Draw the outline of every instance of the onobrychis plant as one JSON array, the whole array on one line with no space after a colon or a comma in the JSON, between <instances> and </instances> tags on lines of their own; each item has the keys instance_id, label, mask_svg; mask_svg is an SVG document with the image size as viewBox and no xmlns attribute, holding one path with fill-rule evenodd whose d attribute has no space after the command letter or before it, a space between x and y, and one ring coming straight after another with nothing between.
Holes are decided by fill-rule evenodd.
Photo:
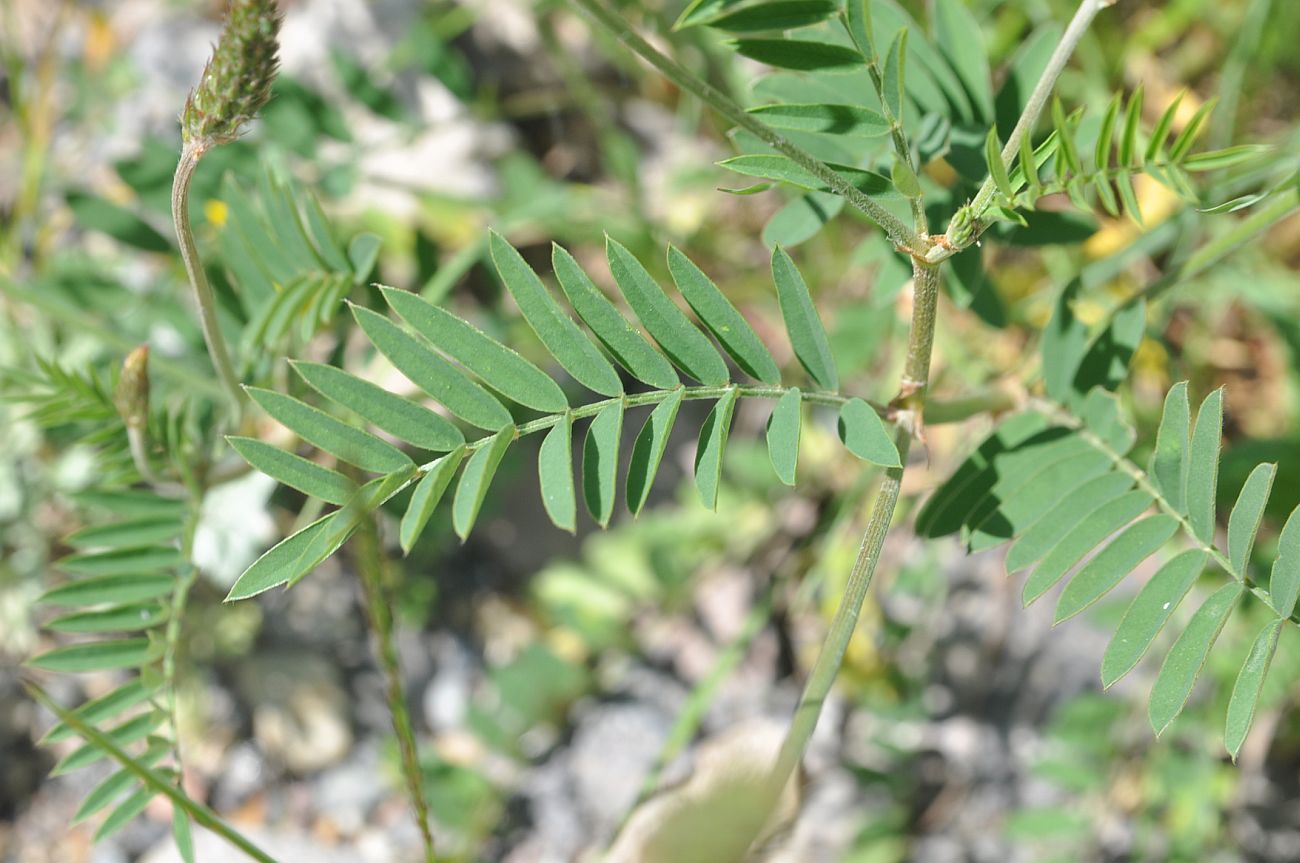
<instances>
[{"instance_id":1,"label":"onobrychis plant","mask_svg":"<svg viewBox=\"0 0 1300 863\"><path fill-rule=\"evenodd\" d=\"M738 154L723 167L762 182L744 194L779 186L799 190L765 234L794 246L847 206L878 227L911 269L912 321L900 375L887 403L871 403L860 382L841 381L817 307L789 252L773 242L772 277L789 344L804 374L790 376L722 290L677 248L667 248L671 295L621 243L606 240L614 300L558 245L550 263L565 305L501 234L486 243L496 272L548 358L538 365L449 310L405 290L377 288L393 317L368 307L357 288L373 267L376 246L365 238L343 253L321 212L269 176L256 207L232 184L232 221L221 243L243 310L239 338L227 341L189 223L188 182L204 151L234 137L263 102L274 67L277 14L270 0L235 0L224 38L184 114L184 146L173 201L178 235L213 364L231 400L159 468L147 444L131 445L138 478L153 490L105 492L141 502L138 517L92 525L75 539L93 551L63 561L73 579L44 598L78 610L50 626L147 634L57 648L31 662L53 670L141 667L139 679L63 718L57 736L82 735L88 743L61 766L107 755L123 767L88 799L85 815L118 801L101 833L125 822L157 792L258 859L270 859L179 790L176 773L154 768L176 741L152 734L167 718L172 652L192 571L188 539L203 491L238 469L225 458L227 444L253 467L306 495L314 519L267 551L241 575L226 598L236 601L300 581L357 533L354 558L389 687L388 700L428 861L435 855L395 653L376 524L385 502L403 500L398 544L409 552L451 487L450 520L459 537L469 535L507 449L536 433L542 506L557 527L576 530L579 495L598 526L609 524L620 496L634 515L645 506L681 406L690 400L713 402L695 447L694 480L702 502L714 507L733 413L742 398L774 402L765 436L780 481L794 486L801 429L809 413L833 411L846 449L884 471L846 588L779 755L766 774L763 807L772 808L799 763L845 654L893 518L913 441L922 440L926 422L958 422L978 414L1011 414L921 509L915 532L925 538L957 533L975 551L1010 542L1008 569L1032 569L1023 596L1031 603L1069 575L1055 617L1066 620L1099 600L1150 556L1176 550L1134 598L1104 657L1102 679L1109 686L1138 664L1207 567L1228 577L1182 628L1160 668L1149 704L1152 726L1160 733L1180 711L1220 630L1248 592L1268 607L1270 618L1243 665L1228 711L1226 743L1234 758L1247 733L1270 655L1300 593L1300 517L1291 514L1268 574L1252 569L1252 550L1274 472L1267 464L1252 473L1228 519L1226 546L1218 543L1215 507L1223 395L1207 396L1192 428L1186 385L1171 390L1149 468L1127 458L1135 437L1115 396L1147 327L1147 301L1206 269L1298 207L1295 159L1250 146L1193 152L1212 114L1209 101L1182 123L1176 100L1144 128L1142 91L1115 94L1097 121L1052 99L1054 83L1105 0L1083 0L1066 30L1033 35L997 92L975 19L960 0L933 3L932 37L893 0L695 0L676 24L734 33L734 52L777 70L757 81L748 109L656 48L600 0L573 0L575 6L641 58L734 125ZM1133 179L1147 174L1176 192L1196 229L1169 241L1165 275L1134 291L1090 328L1075 315L1074 304L1101 277L1087 270L1061 289L1053 318L1041 334L1041 365L1018 383L1023 399L998 388L945 402L930 398L930 366L941 289L970 305L982 274L980 242L1042 244L1046 197L1091 215L1144 217ZM308 361L295 349L328 323L347 295L356 328L417 390L394 392L339 364ZM291 447L264 441L243 414L248 399L287 431ZM1201 217L1250 208L1254 212L1200 243ZM733 838L738 860L762 825ZM186 849L189 823L178 815L177 840ZM139 430L139 412L124 411L125 427ZM619 468L624 448L631 453L619 493ZM574 465L574 435L582 436L580 465ZM627 449L626 423L641 424Z\"/></svg>"}]
</instances>

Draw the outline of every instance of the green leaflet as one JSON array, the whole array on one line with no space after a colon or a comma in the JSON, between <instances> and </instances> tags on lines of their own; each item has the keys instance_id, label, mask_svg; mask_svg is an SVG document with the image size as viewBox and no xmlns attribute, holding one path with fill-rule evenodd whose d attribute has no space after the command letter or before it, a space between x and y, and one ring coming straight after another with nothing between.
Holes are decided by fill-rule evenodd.
<instances>
[{"instance_id":1,"label":"green leaflet","mask_svg":"<svg viewBox=\"0 0 1300 863\"><path fill-rule=\"evenodd\" d=\"M72 613L57 617L46 623L46 628L53 631L75 633L108 633L146 630L165 622L170 616L168 609L156 602L145 602L140 604L116 605L102 610ZM168 577L168 592L175 586ZM102 578L113 579L120 577L108 576Z\"/></svg>"},{"instance_id":2,"label":"green leaflet","mask_svg":"<svg viewBox=\"0 0 1300 863\"><path fill-rule=\"evenodd\" d=\"M1281 617L1288 618L1294 613L1297 599L1300 594L1300 506L1289 515L1279 538L1278 556L1273 565L1269 585L1269 592L1274 608Z\"/></svg>"},{"instance_id":3,"label":"green leaflet","mask_svg":"<svg viewBox=\"0 0 1300 863\"><path fill-rule=\"evenodd\" d=\"M108 739L119 746L124 746L145 738L163 722L164 715L161 711L153 710L133 717L102 733ZM103 750L92 742L81 746L58 761L50 772L51 776L63 775L96 763L106 757ZM84 739L87 735L81 734Z\"/></svg>"},{"instance_id":4,"label":"green leaflet","mask_svg":"<svg viewBox=\"0 0 1300 863\"><path fill-rule=\"evenodd\" d=\"M1122 106L1121 93L1116 92L1112 99L1103 118L1094 149L1094 164L1097 170L1104 171L1109 167L1114 138L1114 133L1119 113ZM1103 183L1098 186L1107 185Z\"/></svg>"},{"instance_id":5,"label":"green leaflet","mask_svg":"<svg viewBox=\"0 0 1300 863\"><path fill-rule=\"evenodd\" d=\"M801 71L849 72L861 69L863 60L857 51L843 46L810 40L752 38L735 40L730 44L735 52L743 56L779 68Z\"/></svg>"},{"instance_id":6,"label":"green leaflet","mask_svg":"<svg viewBox=\"0 0 1300 863\"><path fill-rule=\"evenodd\" d=\"M704 334L700 332L669 298L636 258L621 243L606 237L607 257L611 272L622 293L646 329L676 366L707 386L721 386L730 379L725 362Z\"/></svg>"},{"instance_id":7,"label":"green leaflet","mask_svg":"<svg viewBox=\"0 0 1300 863\"><path fill-rule=\"evenodd\" d=\"M417 484L399 525L399 542L404 554L409 554L459 467L467 450L462 444L435 461Z\"/></svg>"},{"instance_id":8,"label":"green leaflet","mask_svg":"<svg viewBox=\"0 0 1300 863\"><path fill-rule=\"evenodd\" d=\"M146 546L148 547L118 549L101 552L70 555L59 560L57 566L68 573L80 575L113 575L155 571L172 568L187 563L178 548L170 546Z\"/></svg>"},{"instance_id":9,"label":"green leaflet","mask_svg":"<svg viewBox=\"0 0 1300 863\"><path fill-rule=\"evenodd\" d=\"M1071 455L1047 465L1029 477L1005 500L994 499L995 506L979 522L968 518L969 527L963 530L969 551L976 552L992 548L1017 536L1023 535L1060 502L1068 500L1075 491L1108 471L1113 464L1108 457L1096 451L1086 451Z\"/></svg>"},{"instance_id":10,"label":"green leaflet","mask_svg":"<svg viewBox=\"0 0 1300 863\"><path fill-rule=\"evenodd\" d=\"M576 502L572 452L572 416L567 411L547 434L539 449L538 465L540 490L546 512L556 526L571 533L576 532Z\"/></svg>"},{"instance_id":11,"label":"green leaflet","mask_svg":"<svg viewBox=\"0 0 1300 863\"><path fill-rule=\"evenodd\" d=\"M698 493L703 504L710 509L716 509L722 462L738 392L735 386L727 389L708 415L700 431L694 463L695 479Z\"/></svg>"},{"instance_id":12,"label":"green leaflet","mask_svg":"<svg viewBox=\"0 0 1300 863\"><path fill-rule=\"evenodd\" d=\"M1190 427L1190 412L1187 381L1175 384L1167 394L1148 471L1154 484L1163 497L1179 512L1186 513L1185 491L1187 463L1187 451Z\"/></svg>"},{"instance_id":13,"label":"green leaflet","mask_svg":"<svg viewBox=\"0 0 1300 863\"><path fill-rule=\"evenodd\" d=\"M616 370L561 308L533 270L514 247L493 230L489 240L491 255L499 275L518 306L523 316L543 344L569 374L586 388L607 396L620 396L624 390Z\"/></svg>"},{"instance_id":14,"label":"green leaflet","mask_svg":"<svg viewBox=\"0 0 1300 863\"><path fill-rule=\"evenodd\" d=\"M874 38L871 16L871 0L847 0L845 21L847 31L867 63L873 62L876 57Z\"/></svg>"},{"instance_id":15,"label":"green leaflet","mask_svg":"<svg viewBox=\"0 0 1300 863\"><path fill-rule=\"evenodd\" d=\"M364 520L369 518L378 507L407 485L417 472L416 466L412 464L406 468L384 476L378 477L366 483L352 495L345 505L335 512L324 530L314 535L294 566L295 570L286 587L292 587L340 548Z\"/></svg>"},{"instance_id":16,"label":"green leaflet","mask_svg":"<svg viewBox=\"0 0 1300 863\"><path fill-rule=\"evenodd\" d=\"M990 122L994 116L991 76L988 58L980 25L962 0L939 0L934 7L934 26L938 47L952 67L980 117Z\"/></svg>"},{"instance_id":17,"label":"green leaflet","mask_svg":"<svg viewBox=\"0 0 1300 863\"><path fill-rule=\"evenodd\" d=\"M1126 107L1124 127L1119 146L1119 163L1124 166L1135 167L1141 165L1141 155L1138 151L1138 131L1140 124L1144 91L1140 84L1132 94Z\"/></svg>"},{"instance_id":18,"label":"green leaflet","mask_svg":"<svg viewBox=\"0 0 1300 863\"><path fill-rule=\"evenodd\" d=\"M157 684L148 684L138 676L104 695L81 704L72 714L85 722L93 725L145 701L153 696L157 689ZM55 725L38 741L40 745L46 745L76 737L76 732L65 723L60 722Z\"/></svg>"},{"instance_id":19,"label":"green leaflet","mask_svg":"<svg viewBox=\"0 0 1300 863\"><path fill-rule=\"evenodd\" d=\"M74 607L84 607L104 603L129 603L158 598L170 594L176 586L176 577L169 573L155 574L121 573L77 580L48 591L38 598L37 602L45 604L56 604Z\"/></svg>"},{"instance_id":20,"label":"green leaflet","mask_svg":"<svg viewBox=\"0 0 1300 863\"><path fill-rule=\"evenodd\" d=\"M769 457L779 479L788 486L795 486L802 422L801 393L798 388L792 388L779 399L768 420L766 434Z\"/></svg>"},{"instance_id":21,"label":"green leaflet","mask_svg":"<svg viewBox=\"0 0 1300 863\"><path fill-rule=\"evenodd\" d=\"M742 175L783 182L811 191L822 192L833 192L821 179L810 173L787 157L779 155L754 154L737 156L718 162L720 166ZM848 183L869 197L880 200L899 199L899 195L890 179L877 173L836 163L826 163Z\"/></svg>"},{"instance_id":22,"label":"green leaflet","mask_svg":"<svg viewBox=\"0 0 1300 863\"><path fill-rule=\"evenodd\" d=\"M128 548L167 542L178 537L183 529L183 522L170 516L145 516L137 518L114 522L88 525L65 538L64 543L75 548Z\"/></svg>"},{"instance_id":23,"label":"green leaflet","mask_svg":"<svg viewBox=\"0 0 1300 863\"><path fill-rule=\"evenodd\" d=\"M1002 146L998 136L996 126L991 126L985 141L985 160L991 176L999 192L1009 201L1014 199L1017 190L1012 184L1001 155Z\"/></svg>"},{"instance_id":24,"label":"green leaflet","mask_svg":"<svg viewBox=\"0 0 1300 863\"><path fill-rule=\"evenodd\" d=\"M501 461L515 436L516 428L511 425L500 430L471 455L461 476L453 502L453 528L462 541L467 538L475 522L491 482Z\"/></svg>"},{"instance_id":25,"label":"green leaflet","mask_svg":"<svg viewBox=\"0 0 1300 863\"><path fill-rule=\"evenodd\" d=\"M146 637L81 643L48 651L30 659L26 664L30 667L51 671L73 673L130 668L136 668L154 661L162 656L162 643L152 643Z\"/></svg>"},{"instance_id":26,"label":"green leaflet","mask_svg":"<svg viewBox=\"0 0 1300 863\"><path fill-rule=\"evenodd\" d=\"M281 483L316 498L338 505L345 503L354 489L354 484L340 473L278 448L254 438L227 436L226 440L251 466Z\"/></svg>"},{"instance_id":27,"label":"green leaflet","mask_svg":"<svg viewBox=\"0 0 1300 863\"><path fill-rule=\"evenodd\" d=\"M1086 427L1100 439L1103 444L1116 454L1123 455L1130 450L1136 439L1136 431L1122 416L1118 399L1115 394L1099 386L1093 388L1084 399L1078 414Z\"/></svg>"},{"instance_id":28,"label":"green leaflet","mask_svg":"<svg viewBox=\"0 0 1300 863\"><path fill-rule=\"evenodd\" d=\"M823 390L837 391L839 387L838 373L824 327L813 303L806 284L791 258L778 246L773 252L771 264L780 306L793 349L798 359L815 383Z\"/></svg>"},{"instance_id":29,"label":"green leaflet","mask_svg":"<svg viewBox=\"0 0 1300 863\"><path fill-rule=\"evenodd\" d=\"M555 413L567 410L569 406L563 392L555 382L529 361L468 323L412 293L381 286L385 299L395 312L438 350L453 358L476 375L490 387L515 403L546 413Z\"/></svg>"},{"instance_id":30,"label":"green leaflet","mask_svg":"<svg viewBox=\"0 0 1300 863\"><path fill-rule=\"evenodd\" d=\"M299 576L304 571L301 566L304 555L313 544L316 537L327 531L337 515L337 511L320 518L279 542L263 554L245 570L232 586L224 601L229 602L249 598L272 588L285 584Z\"/></svg>"},{"instance_id":31,"label":"green leaflet","mask_svg":"<svg viewBox=\"0 0 1300 863\"><path fill-rule=\"evenodd\" d=\"M1269 151L1270 147L1259 145L1237 145L1218 150L1192 155L1184 160L1182 167L1191 172L1204 172L1231 167L1247 161Z\"/></svg>"},{"instance_id":32,"label":"green leaflet","mask_svg":"<svg viewBox=\"0 0 1300 863\"><path fill-rule=\"evenodd\" d=\"M120 769L105 779L86 796L72 817L71 823L75 825L85 820L100 811L126 790L136 784L136 776L124 769ZM165 744L154 744L136 758L141 763L152 767L170 748Z\"/></svg>"},{"instance_id":33,"label":"green leaflet","mask_svg":"<svg viewBox=\"0 0 1300 863\"><path fill-rule=\"evenodd\" d=\"M440 355L410 335L384 316L355 305L352 312L358 323L374 345L400 371L422 390L447 408L452 414L477 427L493 431L514 423L510 413L499 401Z\"/></svg>"},{"instance_id":34,"label":"green leaflet","mask_svg":"<svg viewBox=\"0 0 1300 863\"><path fill-rule=\"evenodd\" d=\"M1148 517L1129 526L1105 548L1080 569L1068 583L1057 604L1054 622L1059 623L1072 617L1090 606L1112 589L1140 563L1164 545L1178 529L1178 521L1164 514Z\"/></svg>"},{"instance_id":35,"label":"green leaflet","mask_svg":"<svg viewBox=\"0 0 1300 863\"><path fill-rule=\"evenodd\" d=\"M998 426L959 467L928 499L917 516L915 527L918 537L935 538L958 531L973 508L988 492L999 475L993 464L1005 454L1031 441L1055 439L1065 434L1063 430L1048 427L1046 418L1035 412L1023 412L1012 416Z\"/></svg>"},{"instance_id":36,"label":"green leaflet","mask_svg":"<svg viewBox=\"0 0 1300 863\"><path fill-rule=\"evenodd\" d=\"M1007 517L997 511L1015 501L1027 484L1031 483L1039 472L1079 455L1096 451L1076 435L1050 436L1060 434L1061 429L1054 429L1016 449L993 457L987 479L992 481L981 496L969 495L974 504L964 513L959 513L962 536L964 540L969 538L973 530L994 519L994 524Z\"/></svg>"},{"instance_id":37,"label":"green leaflet","mask_svg":"<svg viewBox=\"0 0 1300 863\"><path fill-rule=\"evenodd\" d=\"M1225 728L1225 746L1234 762L1247 736L1254 717L1262 686L1278 643L1279 636L1284 620L1279 618L1267 623L1256 638L1235 682L1228 707Z\"/></svg>"},{"instance_id":38,"label":"green leaflet","mask_svg":"<svg viewBox=\"0 0 1300 863\"><path fill-rule=\"evenodd\" d=\"M624 409L624 405L621 399L604 407L594 418L589 426L583 448L582 479L584 501L589 512L601 527L606 527L612 515L616 494L617 475Z\"/></svg>"},{"instance_id":39,"label":"green leaflet","mask_svg":"<svg viewBox=\"0 0 1300 863\"><path fill-rule=\"evenodd\" d=\"M887 52L883 73L883 90L885 101L891 116L901 123L903 119L903 107L906 98L905 79L905 63L907 51L908 28L903 28L897 32Z\"/></svg>"},{"instance_id":40,"label":"green leaflet","mask_svg":"<svg viewBox=\"0 0 1300 863\"><path fill-rule=\"evenodd\" d=\"M1214 542L1215 508L1222 428L1222 405L1223 391L1221 387L1207 396L1198 412L1189 450L1185 489L1185 499L1189 521L1195 536L1207 544Z\"/></svg>"},{"instance_id":41,"label":"green leaflet","mask_svg":"<svg viewBox=\"0 0 1300 863\"><path fill-rule=\"evenodd\" d=\"M146 787L139 789L130 795L113 809L96 830L93 836L93 842L98 843L116 833L132 820L143 812L155 795L154 791Z\"/></svg>"},{"instance_id":42,"label":"green leaflet","mask_svg":"<svg viewBox=\"0 0 1300 863\"><path fill-rule=\"evenodd\" d=\"M1200 549L1191 549L1180 554L1166 562L1143 587L1126 611L1104 654L1101 666L1101 679L1107 689L1134 668L1171 617L1204 568L1208 555Z\"/></svg>"},{"instance_id":43,"label":"green leaflet","mask_svg":"<svg viewBox=\"0 0 1300 863\"><path fill-rule=\"evenodd\" d=\"M1026 582L1023 592L1023 602L1027 606L1040 597L1055 584L1089 551L1148 507L1154 501L1145 491L1135 490L1124 494L1090 513L1061 539L1047 554Z\"/></svg>"},{"instance_id":44,"label":"green leaflet","mask_svg":"<svg viewBox=\"0 0 1300 863\"><path fill-rule=\"evenodd\" d=\"M89 508L100 508L121 516L171 517L179 521L185 517L186 504L183 500L164 497L154 492L131 489L103 490L93 489L70 494L71 499L79 505Z\"/></svg>"},{"instance_id":45,"label":"green leaflet","mask_svg":"<svg viewBox=\"0 0 1300 863\"><path fill-rule=\"evenodd\" d=\"M849 138L874 138L890 134L890 126L885 117L877 112L857 105L843 104L778 104L750 107L749 112L757 116L768 125L779 130L828 134Z\"/></svg>"},{"instance_id":46,"label":"green leaflet","mask_svg":"<svg viewBox=\"0 0 1300 863\"><path fill-rule=\"evenodd\" d=\"M297 374L318 392L399 439L418 447L435 452L447 452L464 443L464 437L458 428L442 416L427 408L332 366L304 361L290 361Z\"/></svg>"},{"instance_id":47,"label":"green leaflet","mask_svg":"<svg viewBox=\"0 0 1300 863\"><path fill-rule=\"evenodd\" d=\"M775 0L770 2L747 6L712 19L706 22L709 27L734 32L754 32L795 29L818 23L831 16L836 10L836 4L830 0Z\"/></svg>"},{"instance_id":48,"label":"green leaflet","mask_svg":"<svg viewBox=\"0 0 1300 863\"><path fill-rule=\"evenodd\" d=\"M670 245L668 251L669 270L679 290L700 319L745 373L758 380L773 385L780 384L780 372L771 355L745 319L716 286L695 264L674 246Z\"/></svg>"},{"instance_id":49,"label":"green leaflet","mask_svg":"<svg viewBox=\"0 0 1300 863\"><path fill-rule=\"evenodd\" d=\"M668 440L684 396L684 389L679 387L671 393L651 411L634 443L630 457L626 485L626 496L628 508L634 515L638 515L645 505L662 460Z\"/></svg>"},{"instance_id":50,"label":"green leaflet","mask_svg":"<svg viewBox=\"0 0 1300 863\"><path fill-rule=\"evenodd\" d=\"M195 863L196 859L193 844L192 834L190 824L190 816L179 806L173 807L172 828L173 840L182 859L183 863Z\"/></svg>"},{"instance_id":51,"label":"green leaflet","mask_svg":"<svg viewBox=\"0 0 1300 863\"><path fill-rule=\"evenodd\" d=\"M1259 464L1251 473L1243 485L1229 518L1227 537L1228 557L1234 573L1239 578L1245 578L1255 538L1266 506L1276 473L1276 464Z\"/></svg>"},{"instance_id":52,"label":"green leaflet","mask_svg":"<svg viewBox=\"0 0 1300 863\"><path fill-rule=\"evenodd\" d=\"M843 404L839 414L838 432L843 444L855 455L869 462L886 467L902 467L897 447L883 422L871 406L861 399L853 398Z\"/></svg>"},{"instance_id":53,"label":"green leaflet","mask_svg":"<svg viewBox=\"0 0 1300 863\"><path fill-rule=\"evenodd\" d=\"M595 286L568 252L557 245L553 247L553 267L563 290L574 309L618 363L635 377L647 384L658 389L670 389L679 385L680 381L668 360L650 344Z\"/></svg>"},{"instance_id":54,"label":"green leaflet","mask_svg":"<svg viewBox=\"0 0 1300 863\"><path fill-rule=\"evenodd\" d=\"M1195 613L1172 647L1163 664L1152 689L1148 711L1150 722L1156 734L1160 735L1182 710L1199 675L1210 650L1245 589L1242 584L1235 581L1222 587L1207 599Z\"/></svg>"},{"instance_id":55,"label":"green leaflet","mask_svg":"<svg viewBox=\"0 0 1300 863\"><path fill-rule=\"evenodd\" d=\"M1178 109L1186 92L1182 91L1170 103L1162 114L1152 131L1151 137L1145 154L1146 162L1155 161L1162 151Z\"/></svg>"},{"instance_id":56,"label":"green leaflet","mask_svg":"<svg viewBox=\"0 0 1300 863\"><path fill-rule=\"evenodd\" d=\"M344 423L329 415L294 398L269 390L247 387L246 391L268 414L307 442L347 463L366 471L385 474L412 465L411 460L397 448L366 432Z\"/></svg>"}]
</instances>

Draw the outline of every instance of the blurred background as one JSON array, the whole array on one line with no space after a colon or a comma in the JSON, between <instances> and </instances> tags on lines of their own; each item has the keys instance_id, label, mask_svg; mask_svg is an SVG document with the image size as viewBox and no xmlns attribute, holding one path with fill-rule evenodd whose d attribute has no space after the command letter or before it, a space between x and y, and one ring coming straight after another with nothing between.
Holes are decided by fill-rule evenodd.
<instances>
[{"instance_id":1,"label":"blurred background","mask_svg":"<svg viewBox=\"0 0 1300 863\"><path fill-rule=\"evenodd\" d=\"M835 606L878 476L839 448L831 423L805 426L797 493L777 483L761 441L768 407L748 404L736 415L718 516L701 508L689 483L695 422L681 422L647 511L572 537L551 527L539 503L532 442L509 453L472 538L461 545L441 518L400 567L398 637L437 834L448 859L524 863L595 859L648 785L673 786L713 754L734 758L783 729ZM287 15L276 94L249 136L206 157L193 188L200 246L236 275L243 255L229 227L269 183L317 195L341 239L361 238L370 277L448 303L508 342L526 331L486 260L486 228L498 228L541 270L553 240L598 263L605 231L656 262L668 240L689 251L765 336L781 329L766 262L772 242L793 246L830 331L840 369L859 395L888 400L908 319L907 269L867 224L847 214L822 226L834 201L776 191L741 196L718 191L738 183L713 163L734 153L724 122L636 62L558 1L280 0ZM956 541L917 542L904 525L990 426L989 420L929 429L924 463L907 473L902 507L840 680L807 760L800 802L765 859L777 861L1284 861L1300 859L1299 632L1286 628L1255 732L1235 767L1222 750L1223 707L1254 628L1228 629L1186 714L1157 742L1145 719L1150 666L1102 694L1097 668L1123 597L1053 630L1046 605L1024 611L998 551L967 557ZM21 693L18 664L47 643L34 602L78 517L66 497L111 469L75 426L113 415L95 378L71 420L50 424L33 415L54 360L65 370L110 372L133 345L148 342L174 388L210 378L171 234L167 200L179 142L176 116L218 33L222 3L205 0L0 0L0 357L6 401L0 412L0 862L173 861L165 806L96 847L70 814L107 769L46 779L55 756L33 744L50 720ZM419 856L382 690L347 556L334 558L294 589L227 606L219 601L245 565L293 526L298 499L253 475L210 496L196 547L204 573L188 609L180 688L188 788L285 861L403 861ZM1259 460L1280 461L1271 518L1299 504L1300 219L1291 218L1211 272L1177 287L1157 306L1125 395L1147 448L1170 382L1190 378L1194 394L1228 385L1225 499ZM1179 123L1223 85L1236 101L1211 119L1210 142L1274 141L1293 148L1300 77L1300 4L1290 0L1120 0L1087 37L1059 88L1065 103L1100 113L1113 90L1143 85L1151 121L1186 87ZM943 301L934 390L953 394L1018 373L1064 274L1123 249L1141 235L1133 222L1077 217L1051 247L989 250L975 299ZM704 29L671 32L681 0L647 0L623 12L685 63L746 100L758 72ZM1068 0L972 0L998 81L1035 32L1072 14ZM1186 206L1153 184L1138 184L1149 232ZM1121 296L1152 277L1153 265L1137 255L1097 289ZM88 676L45 681L65 704L104 691L110 681ZM340 348L327 331L305 347L282 333L281 351L321 358ZM235 860L234 852L202 836L200 860ZM923 21L924 0L903 3Z\"/></svg>"}]
</instances>

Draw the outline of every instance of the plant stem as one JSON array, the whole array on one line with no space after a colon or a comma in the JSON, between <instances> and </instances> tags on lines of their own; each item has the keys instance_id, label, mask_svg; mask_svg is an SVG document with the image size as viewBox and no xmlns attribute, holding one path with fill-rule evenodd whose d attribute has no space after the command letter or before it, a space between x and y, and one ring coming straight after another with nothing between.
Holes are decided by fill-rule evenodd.
<instances>
[{"instance_id":1,"label":"plant stem","mask_svg":"<svg viewBox=\"0 0 1300 863\"><path fill-rule=\"evenodd\" d=\"M930 247L930 243L828 166L746 111L728 96L686 68L656 49L637 33L616 13L606 8L600 0L570 0L593 20L680 88L691 93L710 106L729 121L746 130L814 176L877 224L896 245L915 255L924 255Z\"/></svg>"},{"instance_id":2,"label":"plant stem","mask_svg":"<svg viewBox=\"0 0 1300 863\"><path fill-rule=\"evenodd\" d=\"M219 380L233 402L237 426L242 411L245 397L218 325L215 299L198 254L191 227L189 212L189 189L193 174L204 151L201 147L187 146L183 150L174 178L171 200L173 218L181 254L197 303L201 327L207 347Z\"/></svg>"},{"instance_id":3,"label":"plant stem","mask_svg":"<svg viewBox=\"0 0 1300 863\"><path fill-rule=\"evenodd\" d=\"M41 687L29 680L24 680L23 684L29 695L56 715L65 724L89 743L105 753L146 786L165 796L192 817L194 821L224 839L252 859L264 863L277 863L277 861L223 820L209 807L192 799L181 790L163 779L154 771L133 758L110 737L72 712L61 707Z\"/></svg>"},{"instance_id":4,"label":"plant stem","mask_svg":"<svg viewBox=\"0 0 1300 863\"><path fill-rule=\"evenodd\" d=\"M913 434L920 429L928 381L933 341L940 268L914 259L913 268L915 293L907 356L898 403L905 407L899 413L895 437L902 467L887 469L873 505L857 556L850 571L844 592L812 671L806 682L788 732L771 773L767 793L774 804L801 761L817 724L826 699L837 677L850 641L856 628L895 510Z\"/></svg>"},{"instance_id":5,"label":"plant stem","mask_svg":"<svg viewBox=\"0 0 1300 863\"><path fill-rule=\"evenodd\" d=\"M409 714L394 635L393 616L384 580L384 567L373 517L368 512L358 526L355 559L364 593L364 604L370 630L374 637L376 650L386 681L386 698L399 748L401 768L423 843L426 863L436 863L434 842L429 824L429 812L412 724Z\"/></svg>"},{"instance_id":6,"label":"plant stem","mask_svg":"<svg viewBox=\"0 0 1300 863\"><path fill-rule=\"evenodd\" d=\"M1081 0L1080 5L1044 69L1001 153L1002 162L1010 168L1018 157L1020 142L1024 136L1031 133L1041 114L1060 74L1096 15L1103 9L1113 4L1117 0ZM996 190L996 185L991 175L985 180L970 206L977 219L988 206ZM948 256L959 250L951 250Z\"/></svg>"},{"instance_id":7,"label":"plant stem","mask_svg":"<svg viewBox=\"0 0 1300 863\"><path fill-rule=\"evenodd\" d=\"M837 677L850 641L854 632L890 526L900 491L904 467L888 469L875 499L857 556L849 575L845 590L815 664L805 686L770 777L768 793L773 802L778 798L801 761L817 724L826 699ZM900 427L896 435L900 459L905 463L911 443L911 430Z\"/></svg>"}]
</instances>

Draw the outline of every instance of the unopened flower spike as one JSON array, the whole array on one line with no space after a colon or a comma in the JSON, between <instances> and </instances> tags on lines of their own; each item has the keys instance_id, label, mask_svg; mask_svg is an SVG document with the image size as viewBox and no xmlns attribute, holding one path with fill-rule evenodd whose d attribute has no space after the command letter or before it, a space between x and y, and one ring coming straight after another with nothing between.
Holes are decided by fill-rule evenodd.
<instances>
[{"instance_id":1,"label":"unopened flower spike","mask_svg":"<svg viewBox=\"0 0 1300 863\"><path fill-rule=\"evenodd\" d=\"M236 139L244 125L254 118L269 99L271 86L278 68L278 35L282 19L275 0L232 0L223 30L198 84L187 100L182 115L182 136L185 147L201 150Z\"/></svg>"},{"instance_id":2,"label":"unopened flower spike","mask_svg":"<svg viewBox=\"0 0 1300 863\"><path fill-rule=\"evenodd\" d=\"M114 392L115 405L127 429L142 430L147 426L150 388L148 369L149 348L143 345L131 351L124 360L119 379Z\"/></svg>"}]
</instances>

